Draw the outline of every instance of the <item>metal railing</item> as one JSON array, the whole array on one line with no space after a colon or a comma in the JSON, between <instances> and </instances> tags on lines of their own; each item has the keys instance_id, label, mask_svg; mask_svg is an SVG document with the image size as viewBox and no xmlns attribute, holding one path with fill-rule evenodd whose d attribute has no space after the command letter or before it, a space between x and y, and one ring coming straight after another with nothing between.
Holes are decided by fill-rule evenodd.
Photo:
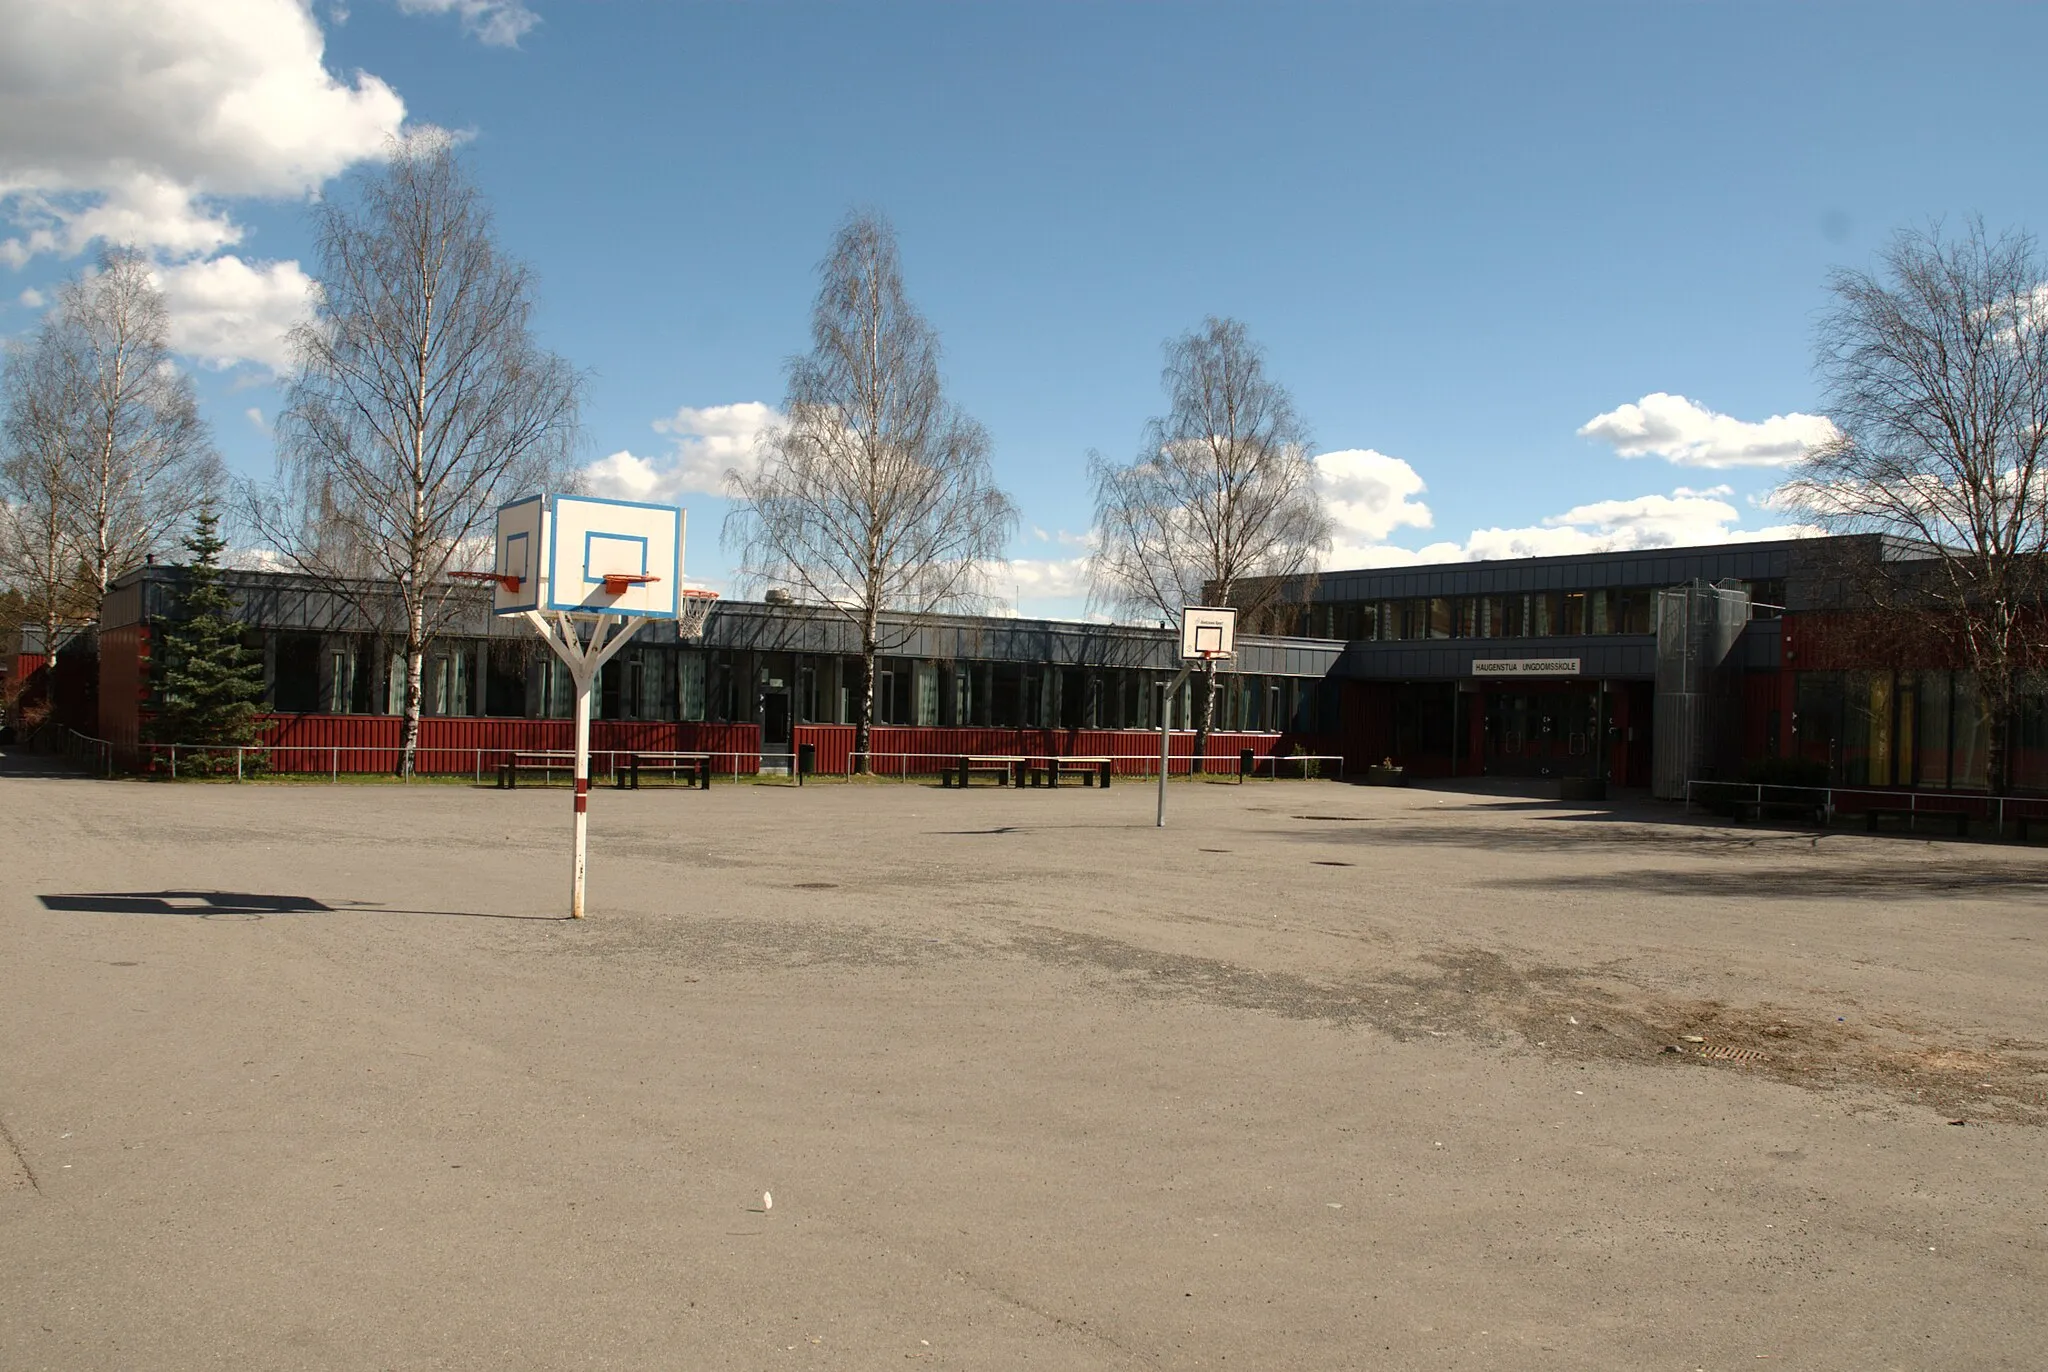
<instances>
[{"instance_id":1,"label":"metal railing","mask_svg":"<svg viewBox=\"0 0 2048 1372\"><path fill-rule=\"evenodd\" d=\"M1859 787L1810 786L1689 779L1685 786L1685 808L1749 807L1760 816L1767 808L1811 810L1825 827L1838 817L1877 813L1904 815L1910 832L1922 817L1982 819L1991 824L1994 832L2003 836L2009 825L2048 822L2048 797L2013 797L1982 794Z\"/></svg>"},{"instance_id":2,"label":"metal railing","mask_svg":"<svg viewBox=\"0 0 2048 1372\"><path fill-rule=\"evenodd\" d=\"M962 756L997 755L1001 750L952 749L942 752L921 752L849 751L842 769L830 775L855 776L857 758L866 757L870 763L868 776L937 777ZM1305 776L1308 764L1336 763L1337 780L1342 780L1344 760L1341 755L1306 754L1278 755L1255 756L1253 776L1261 766L1270 764L1274 779L1281 779L1280 770L1284 764L1301 764ZM1148 754L1111 752L1078 755L1110 757L1120 775L1156 777L1160 766L1156 749ZM1201 754L1203 776L1235 776L1240 764L1238 750ZM1172 755L1168 761L1168 776L1193 776L1194 755ZM878 770L872 764L890 760L912 760L933 764L927 767ZM1061 755L1024 749L1015 756L1052 757ZM788 754L767 754L784 758Z\"/></svg>"},{"instance_id":3,"label":"metal railing","mask_svg":"<svg viewBox=\"0 0 2048 1372\"><path fill-rule=\"evenodd\" d=\"M345 776L395 776L404 750L398 745L124 743L95 738L66 727L49 725L30 737L31 746L91 760L99 774L112 778L118 767L147 772L161 770L171 779L200 775L226 780L230 758L235 781L258 775L281 777L325 776L332 785ZM422 745L414 750L413 776L446 778L466 775L479 786L515 755L562 750L503 746L439 747ZM963 754L957 749L944 752L848 752L837 776L852 777L857 758L867 757L872 777L935 778ZM794 775L794 751L758 750L699 750L714 758L714 775ZM1331 754L1256 755L1252 775L1263 769L1276 781L1292 766L1303 780L1333 763L1336 781L1344 778L1344 757ZM641 748L591 749L591 776L613 778ZM1155 752L1088 754L1111 757L1120 773L1156 778L1160 760ZM1235 776L1241 763L1237 750L1202 754L1202 775ZM1193 755L1175 755L1168 760L1169 776L1193 776ZM341 766L368 755L381 759L375 766ZM872 764L888 762L930 764L877 770Z\"/></svg>"},{"instance_id":4,"label":"metal railing","mask_svg":"<svg viewBox=\"0 0 2048 1372\"><path fill-rule=\"evenodd\" d=\"M200 771L200 759L232 759L234 779L242 781L259 774L296 777L326 775L331 785L344 776L395 776L404 751L399 745L374 745L121 743L95 738L67 729L55 750L78 756L92 756L101 774L112 777L118 764L127 764L132 770L153 771L160 765L170 779ZM468 777L478 785L515 755L555 750L523 747L419 747L414 750L414 777ZM749 776L760 766L758 751L706 751L714 760L714 774ZM627 759L648 749L592 749L589 754L593 776L615 777ZM375 766L342 768L342 762L369 755L384 760ZM205 768L202 774L225 780L229 772L224 760L217 769Z\"/></svg>"}]
</instances>

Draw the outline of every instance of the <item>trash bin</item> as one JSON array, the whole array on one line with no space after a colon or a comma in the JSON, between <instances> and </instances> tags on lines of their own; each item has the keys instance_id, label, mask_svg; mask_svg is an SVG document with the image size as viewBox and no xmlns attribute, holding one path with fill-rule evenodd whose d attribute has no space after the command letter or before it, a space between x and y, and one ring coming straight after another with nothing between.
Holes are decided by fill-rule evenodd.
<instances>
[{"instance_id":1,"label":"trash bin","mask_svg":"<svg viewBox=\"0 0 2048 1372\"><path fill-rule=\"evenodd\" d=\"M1246 748L1240 750L1239 759L1240 785L1243 779L1253 774L1255 763L1255 755L1252 749Z\"/></svg>"},{"instance_id":2,"label":"trash bin","mask_svg":"<svg viewBox=\"0 0 2048 1372\"><path fill-rule=\"evenodd\" d=\"M802 785L805 776L815 771L816 755L816 745L812 743L798 743L796 751L796 768L798 785Z\"/></svg>"}]
</instances>

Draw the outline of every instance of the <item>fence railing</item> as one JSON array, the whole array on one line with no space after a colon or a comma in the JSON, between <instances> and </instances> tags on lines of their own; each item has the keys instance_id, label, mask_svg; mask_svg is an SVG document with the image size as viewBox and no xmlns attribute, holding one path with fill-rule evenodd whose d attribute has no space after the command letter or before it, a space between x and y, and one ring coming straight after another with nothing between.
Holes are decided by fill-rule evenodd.
<instances>
[{"instance_id":1,"label":"fence railing","mask_svg":"<svg viewBox=\"0 0 2048 1372\"><path fill-rule=\"evenodd\" d=\"M940 752L848 751L843 768L836 775L851 776L859 770L856 759L867 757L870 776L936 777L963 756L975 755L973 750L954 749ZM1264 766L1276 780L1281 778L1285 767L1294 766L1305 780L1311 764L1335 763L1336 779L1342 781L1344 758L1333 754L1270 754L1253 758L1253 776ZM1111 757L1117 775L1152 777L1158 776L1160 760L1156 748L1148 754L1116 751L1085 755ZM1201 775L1236 775L1240 766L1239 750L1201 754ZM1194 776L1195 754L1175 754L1168 758L1168 776ZM1026 750L1024 756L1058 756ZM764 757L788 758L787 754L766 753Z\"/></svg>"},{"instance_id":2,"label":"fence railing","mask_svg":"<svg viewBox=\"0 0 2048 1372\"><path fill-rule=\"evenodd\" d=\"M1685 784L1685 807L1688 812L1697 807L1719 810L1753 811L1759 819L1768 811L1811 812L1824 826L1840 816L1903 818L1909 830L1916 828L1920 819L1983 820L1999 835L2035 824L2048 826L2048 798L1862 787L1805 786L1692 779Z\"/></svg>"},{"instance_id":3,"label":"fence railing","mask_svg":"<svg viewBox=\"0 0 2048 1372\"><path fill-rule=\"evenodd\" d=\"M50 725L30 737L31 746L90 760L98 773L111 777L120 766L135 771L162 772L170 778L199 775L225 779L230 770L237 781L261 774L276 776L325 776L335 785L344 777L395 775L403 750L396 745L124 743L95 738L66 727ZM562 750L499 746L420 746L414 750L413 775L425 777L467 776L479 786L515 756ZM859 757L868 759L868 773L880 777L931 778L943 773L963 753L956 751L848 753L840 777L855 775ZM796 760L793 751L751 750L707 750L717 775L793 774ZM1284 779L1288 768L1307 780L1332 763L1336 780L1343 780L1344 759L1340 754L1296 754L1254 756L1252 776L1263 770L1274 779ZM613 779L641 749L609 748L589 751L593 778ZM1157 777L1160 762L1156 752L1090 754L1113 757L1116 769L1124 775ZM1241 766L1238 750L1200 754L1203 775L1235 775ZM1168 776L1192 776L1196 755L1179 753L1168 758Z\"/></svg>"}]
</instances>

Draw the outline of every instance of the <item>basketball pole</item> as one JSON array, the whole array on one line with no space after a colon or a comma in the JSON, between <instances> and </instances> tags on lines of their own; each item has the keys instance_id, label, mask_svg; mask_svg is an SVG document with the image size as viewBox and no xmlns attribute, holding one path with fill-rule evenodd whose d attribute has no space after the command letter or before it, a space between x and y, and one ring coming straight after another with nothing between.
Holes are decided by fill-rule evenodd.
<instances>
[{"instance_id":1,"label":"basketball pole","mask_svg":"<svg viewBox=\"0 0 2048 1372\"><path fill-rule=\"evenodd\" d=\"M591 694L602 668L646 620L642 617L598 617L593 624L588 644L567 614L558 613L552 624L535 610L522 612L569 670L575 690L574 733L573 856L569 918L581 920L585 915L589 777L589 741L591 718Z\"/></svg>"},{"instance_id":2,"label":"basketball pole","mask_svg":"<svg viewBox=\"0 0 2048 1372\"><path fill-rule=\"evenodd\" d=\"M1191 668L1184 666L1170 684L1162 684L1160 707L1160 767L1158 783L1157 813L1155 827L1163 828L1165 823L1169 754L1171 703L1190 674Z\"/></svg>"}]
</instances>

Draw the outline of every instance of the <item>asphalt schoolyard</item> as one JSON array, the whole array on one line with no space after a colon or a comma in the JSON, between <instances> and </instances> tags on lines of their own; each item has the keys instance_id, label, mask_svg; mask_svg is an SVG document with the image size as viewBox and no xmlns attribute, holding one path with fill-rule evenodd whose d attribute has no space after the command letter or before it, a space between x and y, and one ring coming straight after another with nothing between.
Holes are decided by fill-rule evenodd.
<instances>
[{"instance_id":1,"label":"asphalt schoolyard","mask_svg":"<svg viewBox=\"0 0 2048 1372\"><path fill-rule=\"evenodd\" d=\"M2048 1345L2048 1023L2048 854L2026 847L1717 826L1647 802L1585 810L1524 794L1295 783L1176 783L1163 832L1148 788L959 791L897 783L596 793L589 920L565 922L569 799L563 791L97 782L13 771L0 795L0 1368L87 1368L2039 1368Z\"/></svg>"}]
</instances>

